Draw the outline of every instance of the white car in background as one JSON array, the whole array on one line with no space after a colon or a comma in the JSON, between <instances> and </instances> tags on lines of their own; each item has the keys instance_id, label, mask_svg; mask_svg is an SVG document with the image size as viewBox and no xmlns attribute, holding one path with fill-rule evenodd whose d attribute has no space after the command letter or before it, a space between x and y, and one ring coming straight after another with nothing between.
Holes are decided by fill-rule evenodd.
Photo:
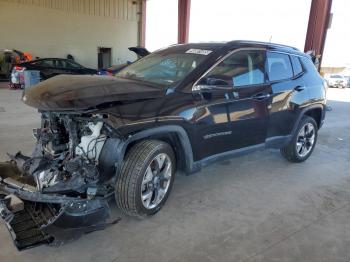
<instances>
[{"instance_id":1,"label":"white car in background","mask_svg":"<svg viewBox=\"0 0 350 262\"><path fill-rule=\"evenodd\" d=\"M327 82L329 87L346 88L348 85L348 81L343 75L337 74L331 74L333 75L329 75L326 79Z\"/></svg>"},{"instance_id":2,"label":"white car in background","mask_svg":"<svg viewBox=\"0 0 350 262\"><path fill-rule=\"evenodd\" d=\"M347 81L347 87L349 87L350 89L350 76L344 76Z\"/></svg>"}]
</instances>

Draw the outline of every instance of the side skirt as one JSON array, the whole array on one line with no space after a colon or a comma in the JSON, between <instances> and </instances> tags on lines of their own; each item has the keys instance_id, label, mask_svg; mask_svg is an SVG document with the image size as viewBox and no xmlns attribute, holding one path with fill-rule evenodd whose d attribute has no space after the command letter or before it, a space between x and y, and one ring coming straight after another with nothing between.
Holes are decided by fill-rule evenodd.
<instances>
[{"instance_id":1,"label":"side skirt","mask_svg":"<svg viewBox=\"0 0 350 262\"><path fill-rule=\"evenodd\" d=\"M263 143L243 148L233 150L217 154L210 156L198 161L193 162L192 168L188 174L188 175L192 174L201 170L201 168L216 162L231 158L240 156L248 154L256 151L260 151L268 148L279 149L287 145L291 139L293 137L290 135L286 135L288 136L283 136L273 137L266 139L265 143Z\"/></svg>"}]
</instances>

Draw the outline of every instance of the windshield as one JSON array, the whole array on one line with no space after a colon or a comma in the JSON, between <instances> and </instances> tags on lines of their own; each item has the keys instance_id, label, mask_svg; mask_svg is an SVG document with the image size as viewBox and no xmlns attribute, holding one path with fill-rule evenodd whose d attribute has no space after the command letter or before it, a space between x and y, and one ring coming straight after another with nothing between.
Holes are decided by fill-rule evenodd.
<instances>
[{"instance_id":1,"label":"windshield","mask_svg":"<svg viewBox=\"0 0 350 262\"><path fill-rule=\"evenodd\" d=\"M165 87L173 85L182 80L202 62L207 56L202 54L197 54L185 52L181 53L174 53L164 52L168 50L164 50L156 53L153 53L130 65L124 69L119 72L116 76L129 79L140 80L151 83L160 85Z\"/></svg>"}]
</instances>

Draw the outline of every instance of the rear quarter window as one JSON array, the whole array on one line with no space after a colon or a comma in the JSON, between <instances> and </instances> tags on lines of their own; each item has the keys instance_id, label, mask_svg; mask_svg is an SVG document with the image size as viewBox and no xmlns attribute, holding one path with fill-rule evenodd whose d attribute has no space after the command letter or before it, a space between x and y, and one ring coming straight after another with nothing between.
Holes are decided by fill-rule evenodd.
<instances>
[{"instance_id":1,"label":"rear quarter window","mask_svg":"<svg viewBox=\"0 0 350 262\"><path fill-rule=\"evenodd\" d=\"M301 60L303 66L307 71L311 72L318 73L316 68L311 59L310 58L302 57Z\"/></svg>"},{"instance_id":2,"label":"rear quarter window","mask_svg":"<svg viewBox=\"0 0 350 262\"><path fill-rule=\"evenodd\" d=\"M301 63L299 59L299 57L292 55L291 58L294 74L294 76L296 76L302 73L303 71L303 69Z\"/></svg>"}]
</instances>

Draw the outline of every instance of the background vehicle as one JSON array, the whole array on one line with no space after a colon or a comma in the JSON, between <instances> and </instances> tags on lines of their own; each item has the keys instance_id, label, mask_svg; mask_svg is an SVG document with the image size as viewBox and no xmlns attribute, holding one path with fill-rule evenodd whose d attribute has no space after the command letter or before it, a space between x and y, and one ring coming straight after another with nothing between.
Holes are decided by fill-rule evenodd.
<instances>
[{"instance_id":1,"label":"background vehicle","mask_svg":"<svg viewBox=\"0 0 350 262\"><path fill-rule=\"evenodd\" d=\"M64 74L82 75L89 74L96 74L98 70L87 68L73 61L68 59L54 58L42 58L44 59L39 59L27 62L20 63L13 68L11 78L11 83L16 83L21 81L17 77L25 70L36 70L40 71L40 76L42 80L50 78L57 75Z\"/></svg>"},{"instance_id":2,"label":"background vehicle","mask_svg":"<svg viewBox=\"0 0 350 262\"><path fill-rule=\"evenodd\" d=\"M142 217L153 215L161 209L169 196L174 182L176 169L189 174L216 160L267 148L279 149L284 157L290 162L302 162L309 158L316 146L318 131L325 119L325 83L309 57L294 48L275 44L244 41L235 41L226 43L207 43L178 45L157 51L123 69L114 77L59 75L24 91L23 102L38 109L42 118L41 126L33 132L38 144L30 158L19 153L11 157L12 162L2 164L0 190L9 195L16 191L16 201L2 202L3 213L8 227L16 233L16 224L11 224L11 215L16 219L27 213L45 217L44 222L33 222L39 237L28 244L28 240L17 237L16 244L22 248L42 242L58 240L63 237L63 229L75 227L81 230L91 230L103 227L109 214L108 200L114 196L117 206L128 215ZM11 212L11 202L22 202L24 207L19 214Z\"/></svg>"},{"instance_id":3,"label":"background vehicle","mask_svg":"<svg viewBox=\"0 0 350 262\"><path fill-rule=\"evenodd\" d=\"M349 87L350 89L350 76L344 76L344 77L347 81L347 87Z\"/></svg>"},{"instance_id":4,"label":"background vehicle","mask_svg":"<svg viewBox=\"0 0 350 262\"><path fill-rule=\"evenodd\" d=\"M327 79L327 80L329 87L344 88L346 88L348 85L348 80L343 76L339 74L331 74Z\"/></svg>"},{"instance_id":5,"label":"background vehicle","mask_svg":"<svg viewBox=\"0 0 350 262\"><path fill-rule=\"evenodd\" d=\"M13 67L20 63L28 61L31 61L33 58L31 54L27 52L22 52L18 50L0 49L0 78L6 79L10 79L11 72Z\"/></svg>"},{"instance_id":6,"label":"background vehicle","mask_svg":"<svg viewBox=\"0 0 350 262\"><path fill-rule=\"evenodd\" d=\"M114 65L106 69L100 69L98 72L99 75L114 75L127 66L133 63L133 62L128 61L126 63L118 65ZM141 58L146 56L151 53L146 49L142 47L129 47L128 49L136 54L138 57L136 61Z\"/></svg>"}]
</instances>

